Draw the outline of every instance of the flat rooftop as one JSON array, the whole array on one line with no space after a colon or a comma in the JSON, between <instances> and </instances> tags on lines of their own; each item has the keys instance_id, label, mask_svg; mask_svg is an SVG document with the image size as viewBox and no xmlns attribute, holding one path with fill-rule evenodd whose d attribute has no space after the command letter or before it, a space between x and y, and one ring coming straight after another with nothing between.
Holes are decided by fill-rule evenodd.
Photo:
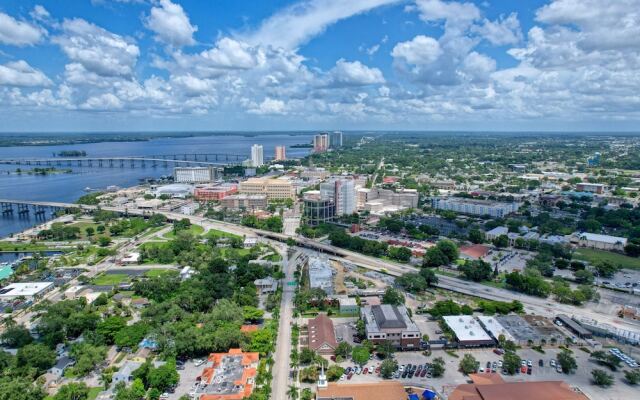
<instances>
[{"instance_id":1,"label":"flat rooftop","mask_svg":"<svg viewBox=\"0 0 640 400\"><path fill-rule=\"evenodd\" d=\"M478 319L481 322L486 331L487 331L492 335L494 339L498 340L501 334L505 337L505 340L514 341L515 338L510 333L495 317L491 316L479 316Z\"/></svg>"},{"instance_id":2,"label":"flat rooftop","mask_svg":"<svg viewBox=\"0 0 640 400\"><path fill-rule=\"evenodd\" d=\"M531 340L535 342L544 338L538 330L532 326L525 320L521 317L517 315L504 315L495 317L503 327L509 331L513 337L519 341L526 341Z\"/></svg>"},{"instance_id":3,"label":"flat rooftop","mask_svg":"<svg viewBox=\"0 0 640 400\"><path fill-rule=\"evenodd\" d=\"M443 319L456 336L458 340L462 342L467 341L494 341L491 337L483 328L480 324L473 316L465 315L461 315L459 316L444 316Z\"/></svg>"},{"instance_id":4,"label":"flat rooftop","mask_svg":"<svg viewBox=\"0 0 640 400\"><path fill-rule=\"evenodd\" d=\"M23 296L27 297L34 296L49 288L53 286L53 282L25 282L21 283L14 283L6 286L0 289L0 297L12 297Z\"/></svg>"}]
</instances>

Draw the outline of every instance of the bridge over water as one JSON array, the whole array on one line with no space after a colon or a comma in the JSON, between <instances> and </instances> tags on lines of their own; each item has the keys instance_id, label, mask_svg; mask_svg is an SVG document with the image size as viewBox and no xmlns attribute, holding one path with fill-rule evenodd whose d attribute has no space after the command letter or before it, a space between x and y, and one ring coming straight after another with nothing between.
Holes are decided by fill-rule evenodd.
<instances>
[{"instance_id":1,"label":"bridge over water","mask_svg":"<svg viewBox=\"0 0 640 400\"><path fill-rule=\"evenodd\" d=\"M114 156L92 157L63 157L41 158L6 158L0 159L0 164L9 165L18 165L51 167L56 166L61 167L65 166L70 167L74 166L81 167L92 167L123 168L128 167L132 168L161 167L167 168L170 166L184 167L189 166L205 166L217 167L239 165L248 157L245 155L213 153L192 153L188 154L151 155L137 156Z\"/></svg>"}]
</instances>

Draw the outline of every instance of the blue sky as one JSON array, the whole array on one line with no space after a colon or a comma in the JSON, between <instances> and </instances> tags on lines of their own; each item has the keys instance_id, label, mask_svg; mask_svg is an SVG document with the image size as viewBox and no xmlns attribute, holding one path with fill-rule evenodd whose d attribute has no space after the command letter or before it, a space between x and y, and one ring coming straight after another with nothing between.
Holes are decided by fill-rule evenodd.
<instances>
[{"instance_id":1,"label":"blue sky","mask_svg":"<svg viewBox=\"0 0 640 400\"><path fill-rule=\"evenodd\" d=\"M194 0L6 0L0 3L0 107L1 131L50 131L374 129L463 130L635 130L640 119L640 14L640 0L620 0L612 3L596 0L459 1L409 0L198 1Z\"/></svg>"}]
</instances>

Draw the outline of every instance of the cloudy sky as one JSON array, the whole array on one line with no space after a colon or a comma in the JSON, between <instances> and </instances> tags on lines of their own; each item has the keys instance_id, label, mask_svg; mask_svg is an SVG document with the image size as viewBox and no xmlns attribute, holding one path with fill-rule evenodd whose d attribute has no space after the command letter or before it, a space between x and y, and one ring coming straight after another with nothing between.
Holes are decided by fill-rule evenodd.
<instances>
[{"instance_id":1,"label":"cloudy sky","mask_svg":"<svg viewBox=\"0 0 640 400\"><path fill-rule=\"evenodd\" d=\"M640 130L640 0L530 0L506 1L376 0L2 0L0 10L0 131L265 130L331 129L504 130Z\"/></svg>"}]
</instances>

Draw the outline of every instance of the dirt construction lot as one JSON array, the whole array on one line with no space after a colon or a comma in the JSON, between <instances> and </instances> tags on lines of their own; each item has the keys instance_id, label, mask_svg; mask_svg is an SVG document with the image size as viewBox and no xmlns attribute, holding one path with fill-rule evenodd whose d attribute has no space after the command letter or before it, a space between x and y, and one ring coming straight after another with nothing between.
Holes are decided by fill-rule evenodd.
<instances>
[{"instance_id":1,"label":"dirt construction lot","mask_svg":"<svg viewBox=\"0 0 640 400\"><path fill-rule=\"evenodd\" d=\"M532 375L522 374L517 374L513 376L501 375L505 381L529 381L562 380L573 386L577 387L593 400L623 400L640 398L638 387L630 386L623 381L623 368L614 373L588 359L590 355L577 348L572 348L578 367L574 373L570 374L559 373L548 365L551 359L555 359L560 349L545 349L545 355L530 349L522 349L517 352L522 359L531 360L533 364ZM458 385L469 381L468 377L458 371L459 363L465 353L471 353L479 362L482 367L486 366L487 361L494 362L503 359L490 349L457 350L458 359L441 350L434 350L431 356L427 357L420 352L399 352L394 355L399 365L410 363L416 365L430 362L437 357L443 358L446 363L446 370L444 376L439 378L425 378L398 379L404 384L410 384L423 387L432 387L442 394L447 395ZM596 368L605 369L614 376L614 384L608 388L602 388L595 386L591 383L591 371ZM353 375L352 380L343 380L344 383L376 382L382 379L376 375L367 374ZM381 361L374 358L366 366L373 367L379 365ZM344 367L353 366L353 362L348 361L339 364ZM538 363L541 358L544 363L544 367L539 367Z\"/></svg>"}]
</instances>

